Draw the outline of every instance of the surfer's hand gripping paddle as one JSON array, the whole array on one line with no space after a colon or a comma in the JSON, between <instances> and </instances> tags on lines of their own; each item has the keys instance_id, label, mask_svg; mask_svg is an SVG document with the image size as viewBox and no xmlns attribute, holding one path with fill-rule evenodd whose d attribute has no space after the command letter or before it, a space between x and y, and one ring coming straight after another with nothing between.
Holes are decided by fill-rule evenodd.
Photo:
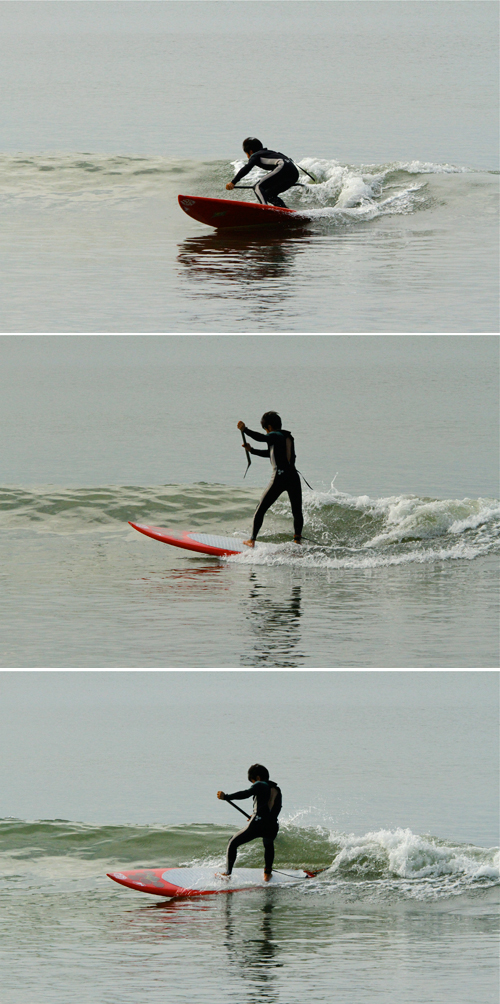
<instances>
[{"instance_id":1,"label":"surfer's hand gripping paddle","mask_svg":"<svg viewBox=\"0 0 500 1004\"><path fill-rule=\"evenodd\" d=\"M244 477L245 477L251 464L251 456L248 448L247 450L246 448L248 445L245 436L244 429L240 429L243 441L246 450L247 462L247 467L245 471ZM234 807L238 808L237 806Z\"/></svg>"}]
</instances>

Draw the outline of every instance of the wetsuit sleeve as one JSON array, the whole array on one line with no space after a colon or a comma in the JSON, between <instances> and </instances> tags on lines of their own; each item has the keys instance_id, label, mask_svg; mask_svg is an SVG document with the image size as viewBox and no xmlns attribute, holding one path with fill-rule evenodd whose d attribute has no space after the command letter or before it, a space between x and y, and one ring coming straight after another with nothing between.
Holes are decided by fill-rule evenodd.
<instances>
[{"instance_id":1,"label":"wetsuit sleeve","mask_svg":"<svg viewBox=\"0 0 500 1004\"><path fill-rule=\"evenodd\" d=\"M247 434L252 438L258 441L268 442L268 436L264 434L250 430L246 427L243 431ZM251 447L250 451L253 455L257 455L266 458L270 457L269 445L266 450L258 450Z\"/></svg>"},{"instance_id":2,"label":"wetsuit sleeve","mask_svg":"<svg viewBox=\"0 0 500 1004\"><path fill-rule=\"evenodd\" d=\"M253 796L255 793L253 785L251 789L239 791L235 793L231 794L225 794L224 800L243 799Z\"/></svg>"},{"instance_id":3,"label":"wetsuit sleeve","mask_svg":"<svg viewBox=\"0 0 500 1004\"><path fill-rule=\"evenodd\" d=\"M256 166L259 154L252 154L248 161L232 179L232 184L237 184L238 181L245 176Z\"/></svg>"},{"instance_id":4,"label":"wetsuit sleeve","mask_svg":"<svg viewBox=\"0 0 500 1004\"><path fill-rule=\"evenodd\" d=\"M268 435L257 432L250 430L246 425L243 431L252 438L258 441L263 442L268 442Z\"/></svg>"}]
</instances>

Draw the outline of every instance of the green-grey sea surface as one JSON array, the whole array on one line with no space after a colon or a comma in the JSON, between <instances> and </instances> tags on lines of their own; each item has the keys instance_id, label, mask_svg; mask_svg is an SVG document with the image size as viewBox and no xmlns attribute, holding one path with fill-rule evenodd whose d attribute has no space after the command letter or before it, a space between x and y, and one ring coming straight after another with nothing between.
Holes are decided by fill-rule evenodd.
<instances>
[{"instance_id":1,"label":"green-grey sea surface","mask_svg":"<svg viewBox=\"0 0 500 1004\"><path fill-rule=\"evenodd\" d=\"M498 997L498 677L496 673L440 672L243 672L0 673L3 726L0 735L0 915L2 1004L65 1004L70 998L86 1004L132 1004L199 1001L205 1004L300 1004L304 1001L345 1004L494 1004ZM106 872L140 867L223 866L226 841L242 824L238 812L215 797L218 788L232 792L245 786L247 765L262 760L282 787L284 804L276 847L276 868L324 869L294 889L267 889L181 900L167 900L126 889L107 878ZM257 841L240 849L239 864L259 868L263 860L262 846Z\"/></svg>"},{"instance_id":2,"label":"green-grey sea surface","mask_svg":"<svg viewBox=\"0 0 500 1004\"><path fill-rule=\"evenodd\" d=\"M3 279L0 329L5 332L489 332L498 330L498 6L491 2L386 2L382 0L263 2L53 2L0 4L0 82L5 96L0 145L0 263ZM217 232L187 217L178 206L178 194L256 200L252 191L227 192L225 186L243 162L242 139L250 134L293 159L312 176L286 194L285 202L302 214L304 226L292 232ZM254 172L244 182L255 184L260 174Z\"/></svg>"},{"instance_id":3,"label":"green-grey sea surface","mask_svg":"<svg viewBox=\"0 0 500 1004\"><path fill-rule=\"evenodd\" d=\"M2 341L0 532L2 599L1 665L5 667L431 667L496 667L499 659L497 593L500 510L498 498L498 342L495 337L341 336L186 337L182 336L5 336ZM304 485L304 544L293 546L289 501L284 495L267 515L255 551L222 560L171 547L138 533L128 521L178 530L193 530L247 539L256 503L271 474L269 461L255 456L248 475L237 420L258 429L261 413L276 407L295 437L298 466L311 486Z\"/></svg>"}]
</instances>

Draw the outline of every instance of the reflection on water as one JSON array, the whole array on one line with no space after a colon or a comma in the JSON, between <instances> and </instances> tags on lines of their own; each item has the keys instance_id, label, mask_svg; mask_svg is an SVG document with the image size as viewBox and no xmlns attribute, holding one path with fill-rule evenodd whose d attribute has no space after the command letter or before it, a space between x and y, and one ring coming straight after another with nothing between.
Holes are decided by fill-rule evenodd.
<instances>
[{"instance_id":1,"label":"reflection on water","mask_svg":"<svg viewBox=\"0 0 500 1004\"><path fill-rule=\"evenodd\" d=\"M189 565L182 567L170 569L167 574L143 576L137 581L147 583L149 587L147 595L153 598L174 590L182 597L192 594L194 599L198 594L204 594L208 591L211 595L222 590L227 591L230 587L227 578L224 574L226 570L222 564L210 564L206 563L200 567Z\"/></svg>"},{"instance_id":2,"label":"reflection on water","mask_svg":"<svg viewBox=\"0 0 500 1004\"><path fill-rule=\"evenodd\" d=\"M281 592L279 601L272 598L270 585L259 582L255 572L251 572L248 600L245 606L245 613L250 631L249 644L245 653L241 657L241 666L296 667L303 664L304 655L300 648L301 642L300 622L301 612L301 585L293 585L288 598Z\"/></svg>"},{"instance_id":3,"label":"reflection on water","mask_svg":"<svg viewBox=\"0 0 500 1004\"><path fill-rule=\"evenodd\" d=\"M249 294L255 295L255 284L259 283L259 297L269 295L276 297L275 281L279 279L279 294L281 298L295 292L291 279L297 256L304 253L305 247L310 243L311 233L306 227L300 227L285 236L282 230L278 232L271 228L251 233L220 234L216 233L188 239L179 244L178 260L189 283L191 295L213 298L247 298ZM264 281L272 284L268 293L260 284ZM198 285L199 280L203 280L203 285ZM208 287L206 280L212 280Z\"/></svg>"},{"instance_id":4,"label":"reflection on water","mask_svg":"<svg viewBox=\"0 0 500 1004\"><path fill-rule=\"evenodd\" d=\"M225 933L224 944L227 951L230 967L245 979L246 987L245 1004L258 1004L262 1002L273 1004L279 1000L279 988L276 984L277 970L284 965L280 960L281 950L272 925L272 914L275 906L273 892L267 889L260 916L257 911L251 913L256 926L249 931L248 923L242 928L240 913L236 922L234 916L234 902L232 896L226 896L225 913Z\"/></svg>"}]
</instances>

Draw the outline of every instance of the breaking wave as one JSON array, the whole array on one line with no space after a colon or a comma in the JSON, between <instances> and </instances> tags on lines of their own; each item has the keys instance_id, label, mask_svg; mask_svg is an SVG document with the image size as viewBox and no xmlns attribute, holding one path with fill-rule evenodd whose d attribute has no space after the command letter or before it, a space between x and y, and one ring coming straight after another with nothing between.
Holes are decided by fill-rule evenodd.
<instances>
[{"instance_id":1,"label":"breaking wave","mask_svg":"<svg viewBox=\"0 0 500 1004\"><path fill-rule=\"evenodd\" d=\"M341 891L346 896L375 898L397 895L411 899L439 899L497 886L499 882L499 850L442 840L430 835L419 835L406 828L383 829L358 836L319 826L299 826L293 818L283 822L276 845L276 867L321 869L316 878L307 884L304 891L325 894ZM234 827L211 824L194 824L174 826L99 826L63 820L26 821L6 818L0 821L0 880L5 887L28 873L31 883L51 879L100 875L115 867L140 867L222 865L228 837L234 832ZM239 860L242 866L259 867L263 848L250 844L240 849Z\"/></svg>"},{"instance_id":2,"label":"breaking wave","mask_svg":"<svg viewBox=\"0 0 500 1004\"><path fill-rule=\"evenodd\" d=\"M399 495L373 499L368 496L353 496L337 490L332 483L330 491L305 493L304 501L305 521L304 536L305 542L300 552L296 546L287 544L270 551L257 547L251 555L247 553L227 559L233 562L269 564L294 562L306 566L320 566L332 568L369 568L452 559L470 560L498 550L500 539L500 503L495 499L435 499L409 495ZM272 509L277 515L291 517L289 503L279 500Z\"/></svg>"},{"instance_id":3,"label":"breaking wave","mask_svg":"<svg viewBox=\"0 0 500 1004\"><path fill-rule=\"evenodd\" d=\"M84 204L89 210L105 204L126 207L146 198L174 200L180 191L188 189L192 194L218 198L254 199L253 194L225 191L225 183L244 162L182 160L158 156L136 157L104 154L63 152L47 154L0 154L0 205L31 204L41 209ZM429 207L435 200L427 184L431 175L475 175L473 170L462 166L415 161L386 163L379 165L345 165L337 161L306 156L297 161L314 179L301 172L301 186L287 192L287 203L312 221L340 224L369 220L379 216L411 213ZM263 172L255 170L241 182L254 184Z\"/></svg>"},{"instance_id":4,"label":"breaking wave","mask_svg":"<svg viewBox=\"0 0 500 1004\"><path fill-rule=\"evenodd\" d=\"M314 181L302 172L300 176L300 186L287 192L287 203L293 208L301 211L312 220L333 220L338 223L372 219L378 216L411 213L430 205L433 199L427 189L427 174L470 173L468 169L446 165L415 162L410 164L399 162L382 165L343 165L336 161L306 157L296 163L313 177ZM265 172L255 169L244 180L254 184ZM237 170L243 165L243 161L236 161L233 165Z\"/></svg>"},{"instance_id":5,"label":"breaking wave","mask_svg":"<svg viewBox=\"0 0 500 1004\"><path fill-rule=\"evenodd\" d=\"M290 543L291 514L288 499L280 499L270 510L256 549L224 560L237 564L298 565L303 567L367 569L394 565L463 559L469 560L500 551L500 502L491 498L435 499L406 494L375 498L366 495L354 496L336 489L333 484L328 492L308 491L304 493L304 539L302 547ZM136 540L136 532L129 527L128 521L235 536L248 535L259 492L253 489L209 484L148 487L106 486L94 489L45 487L37 489L0 488L0 512L4 532L32 532L43 534L71 535L75 534L126 535L129 540ZM195 560L218 560L197 555ZM183 557L193 561L193 556L183 552Z\"/></svg>"}]
</instances>

